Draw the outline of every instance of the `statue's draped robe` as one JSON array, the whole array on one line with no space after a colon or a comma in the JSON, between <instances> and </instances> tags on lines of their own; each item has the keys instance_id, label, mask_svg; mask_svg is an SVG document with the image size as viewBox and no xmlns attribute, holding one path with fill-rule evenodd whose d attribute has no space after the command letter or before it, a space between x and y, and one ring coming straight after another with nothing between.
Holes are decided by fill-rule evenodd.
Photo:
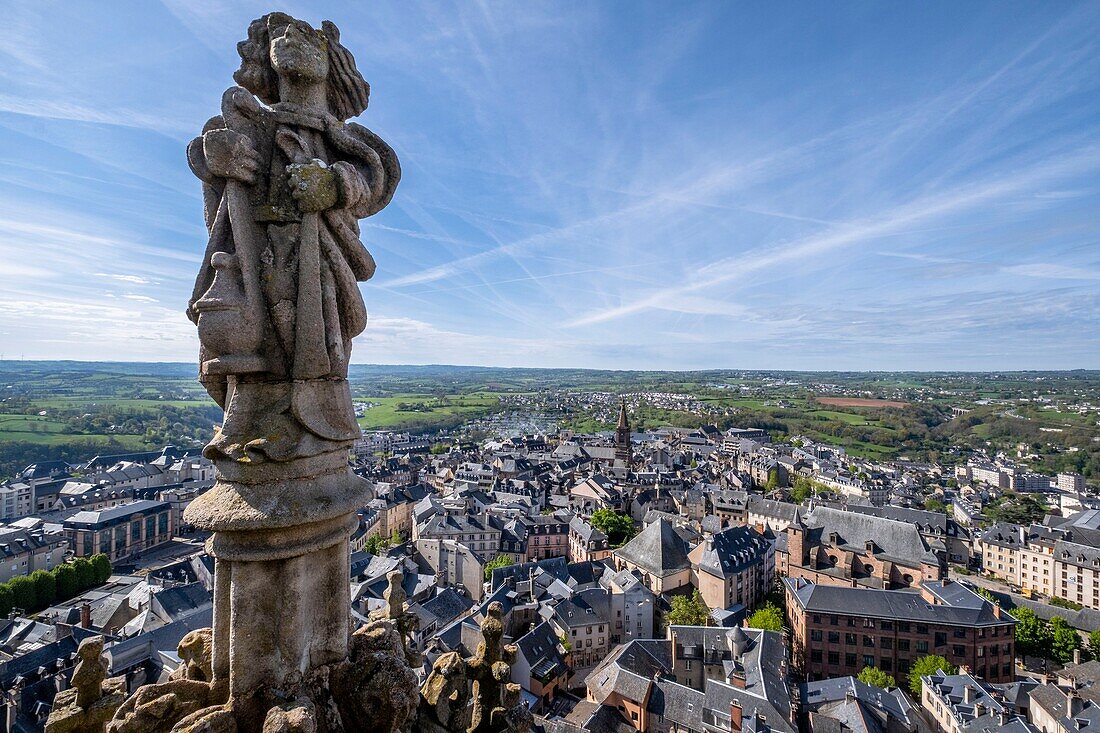
<instances>
[{"instance_id":1,"label":"statue's draped robe","mask_svg":"<svg viewBox=\"0 0 1100 733\"><path fill-rule=\"evenodd\" d=\"M210 120L203 131L225 127L249 136L263 161L254 185L246 186L258 243L242 242L242 231L234 231L229 211L226 181L209 175L194 151L190 156L194 171L203 179L206 216L210 239L190 304L189 317L196 319L194 304L210 290L216 274L210 258L217 252L233 253L241 246L255 246L259 261L259 283L243 283L262 292L264 335L261 353L265 367L261 372L234 377L207 375L203 383L227 413L225 422L206 452L208 456L251 461L287 461L340 449L359 435L346 378L352 338L364 330L368 316L357 283L372 277L375 262L360 240L358 221L386 206L400 177L395 153L382 140L361 125L345 123L319 111L282 104L262 108L248 92L237 87L223 98L223 115ZM287 165L322 160L336 176L339 198L334 207L316 214L300 213L288 186ZM311 307L309 313L302 313L301 304Z\"/></svg>"}]
</instances>

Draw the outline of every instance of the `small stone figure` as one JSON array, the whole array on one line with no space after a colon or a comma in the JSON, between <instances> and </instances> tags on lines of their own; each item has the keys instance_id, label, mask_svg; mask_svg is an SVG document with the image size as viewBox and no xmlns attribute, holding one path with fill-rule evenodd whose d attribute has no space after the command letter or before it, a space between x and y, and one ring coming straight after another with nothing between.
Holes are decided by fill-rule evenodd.
<instances>
[{"instance_id":1,"label":"small stone figure","mask_svg":"<svg viewBox=\"0 0 1100 733\"><path fill-rule=\"evenodd\" d=\"M417 729L424 733L522 733L530 728L532 716L520 699L521 686L509 682L510 665L516 659L517 647L504 644L503 606L495 601L489 604L481 624L482 638L473 657L463 661L455 651L442 654L436 661L421 690L420 715ZM467 680L472 681L472 691L468 688Z\"/></svg>"},{"instance_id":2,"label":"small stone figure","mask_svg":"<svg viewBox=\"0 0 1100 733\"><path fill-rule=\"evenodd\" d=\"M447 652L438 657L421 690L420 710L417 729L421 733L466 733L468 716L469 692L466 674L466 663L457 652Z\"/></svg>"},{"instance_id":3,"label":"small stone figure","mask_svg":"<svg viewBox=\"0 0 1100 733\"><path fill-rule=\"evenodd\" d=\"M103 696L102 684L108 677L108 665L102 657L105 639L101 636L83 640L78 647L78 656L79 660L75 668L72 680L72 685L77 691L77 705L82 708L88 709Z\"/></svg>"},{"instance_id":4,"label":"small stone figure","mask_svg":"<svg viewBox=\"0 0 1100 733\"><path fill-rule=\"evenodd\" d=\"M420 655L410 648L409 641L409 635L419 627L419 618L414 614L408 612L406 608L407 595L403 587L404 574L400 569L394 569L387 574L387 589L382 593L386 606L374 612L371 617L376 620L387 620L393 622L401 639L403 651L411 667L419 666L421 662Z\"/></svg>"},{"instance_id":5,"label":"small stone figure","mask_svg":"<svg viewBox=\"0 0 1100 733\"><path fill-rule=\"evenodd\" d=\"M125 700L126 685L124 677L107 679L108 665L102 657L104 646L104 637L98 636L86 639L80 643L77 653L79 659L72 677L73 688L58 693L45 728L46 733L103 733L105 726Z\"/></svg>"},{"instance_id":6,"label":"small stone figure","mask_svg":"<svg viewBox=\"0 0 1100 733\"><path fill-rule=\"evenodd\" d=\"M169 682L142 686L119 708L114 719L107 728L107 733L236 733L237 727L232 714L217 705L226 701L227 691L225 683L214 684L212 680L212 631L208 628L188 632L176 647L182 664L169 675Z\"/></svg>"},{"instance_id":7,"label":"small stone figure","mask_svg":"<svg viewBox=\"0 0 1100 733\"><path fill-rule=\"evenodd\" d=\"M504 719L505 710L503 703L504 686L509 678L509 665L515 661L517 649L514 645L504 645L503 606L495 601L489 604L486 614L481 623L482 638L473 657L467 663L468 675L473 681L473 706L468 733L498 733L507 729Z\"/></svg>"}]
</instances>

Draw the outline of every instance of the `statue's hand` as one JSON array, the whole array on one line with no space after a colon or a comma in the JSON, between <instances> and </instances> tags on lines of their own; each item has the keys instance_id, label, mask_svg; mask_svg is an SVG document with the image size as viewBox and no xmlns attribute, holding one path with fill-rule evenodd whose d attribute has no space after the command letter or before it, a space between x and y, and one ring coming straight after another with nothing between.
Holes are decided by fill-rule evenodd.
<instances>
[{"instance_id":1,"label":"statue's hand","mask_svg":"<svg viewBox=\"0 0 1100 733\"><path fill-rule=\"evenodd\" d=\"M287 172L291 194L297 201L300 209L304 212L318 212L334 207L338 200L338 187L335 175L322 161L316 159L309 163L287 165Z\"/></svg>"},{"instance_id":2,"label":"statue's hand","mask_svg":"<svg viewBox=\"0 0 1100 733\"><path fill-rule=\"evenodd\" d=\"M254 181L260 162L259 155L248 137L235 131L223 128L206 131L202 137L202 145L207 169L214 175L223 178L238 180L249 184Z\"/></svg>"}]
</instances>

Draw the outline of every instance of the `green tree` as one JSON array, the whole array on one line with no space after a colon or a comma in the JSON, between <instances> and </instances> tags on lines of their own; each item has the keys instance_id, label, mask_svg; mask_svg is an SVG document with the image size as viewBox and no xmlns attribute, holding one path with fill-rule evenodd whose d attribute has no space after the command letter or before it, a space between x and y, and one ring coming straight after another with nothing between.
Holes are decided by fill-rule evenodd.
<instances>
[{"instance_id":1,"label":"green tree","mask_svg":"<svg viewBox=\"0 0 1100 733\"><path fill-rule=\"evenodd\" d=\"M706 625L709 618L710 610L702 599L697 589L690 595L679 595L672 598L671 603L671 608L668 614L668 624L673 625L701 626Z\"/></svg>"},{"instance_id":2,"label":"green tree","mask_svg":"<svg viewBox=\"0 0 1100 733\"><path fill-rule=\"evenodd\" d=\"M889 689L897 686L895 678L879 668L870 666L865 666L860 672L856 679L866 684L879 687L885 689Z\"/></svg>"},{"instance_id":3,"label":"green tree","mask_svg":"<svg viewBox=\"0 0 1100 733\"><path fill-rule=\"evenodd\" d=\"M1026 656L1045 656L1050 649L1052 638L1050 626L1033 611L1025 607L1018 607L1009 612L1017 620L1016 631L1016 642L1019 653Z\"/></svg>"},{"instance_id":4,"label":"green tree","mask_svg":"<svg viewBox=\"0 0 1100 733\"><path fill-rule=\"evenodd\" d=\"M84 557L79 557L73 563L75 571L77 575L79 591L82 591L92 587L95 583L95 570L88 558Z\"/></svg>"},{"instance_id":5,"label":"green tree","mask_svg":"<svg viewBox=\"0 0 1100 733\"><path fill-rule=\"evenodd\" d=\"M1081 639L1078 633L1061 617L1053 616L1049 624L1051 639L1050 649L1055 659L1065 663L1071 662L1075 651L1081 647Z\"/></svg>"},{"instance_id":6,"label":"green tree","mask_svg":"<svg viewBox=\"0 0 1100 733\"><path fill-rule=\"evenodd\" d=\"M779 488L780 485L779 470L774 468L768 472L768 477L764 488L767 491L771 491Z\"/></svg>"},{"instance_id":7,"label":"green tree","mask_svg":"<svg viewBox=\"0 0 1100 733\"><path fill-rule=\"evenodd\" d=\"M25 613L31 612L37 609L37 596L34 581L27 576L16 576L7 583L13 595L13 606L20 609Z\"/></svg>"},{"instance_id":8,"label":"green tree","mask_svg":"<svg viewBox=\"0 0 1100 733\"><path fill-rule=\"evenodd\" d=\"M100 584L106 583L112 573L112 565L109 557L105 554L100 553L91 557L90 561L93 567L95 583Z\"/></svg>"},{"instance_id":9,"label":"green tree","mask_svg":"<svg viewBox=\"0 0 1100 733\"><path fill-rule=\"evenodd\" d=\"M512 560L509 556L498 554L484 566L484 573L485 581L488 582L491 580L493 570L499 568L507 567L513 564Z\"/></svg>"},{"instance_id":10,"label":"green tree","mask_svg":"<svg viewBox=\"0 0 1100 733\"><path fill-rule=\"evenodd\" d=\"M0 619L5 619L9 616L14 605L14 597L9 585L5 583L0 585Z\"/></svg>"},{"instance_id":11,"label":"green tree","mask_svg":"<svg viewBox=\"0 0 1100 733\"><path fill-rule=\"evenodd\" d=\"M790 490L790 496L793 502L800 504L809 498L813 493L812 485L805 478L800 478L795 481L794 485Z\"/></svg>"},{"instance_id":12,"label":"green tree","mask_svg":"<svg viewBox=\"0 0 1100 733\"><path fill-rule=\"evenodd\" d=\"M939 655L927 655L917 659L912 666L909 673L909 688L913 695L919 698L922 690L921 677L932 675L941 670L946 674L952 675L957 673L958 669L943 657Z\"/></svg>"},{"instance_id":13,"label":"green tree","mask_svg":"<svg viewBox=\"0 0 1100 733\"><path fill-rule=\"evenodd\" d=\"M368 536L364 542L364 551L372 555L379 555L388 545L387 540L378 533Z\"/></svg>"},{"instance_id":14,"label":"green tree","mask_svg":"<svg viewBox=\"0 0 1100 733\"><path fill-rule=\"evenodd\" d=\"M73 565L69 563L64 563L54 568L53 572L55 577L56 585L56 596L58 601L66 601L76 596L79 591L77 574Z\"/></svg>"},{"instance_id":15,"label":"green tree","mask_svg":"<svg viewBox=\"0 0 1100 733\"><path fill-rule=\"evenodd\" d=\"M756 610L748 618L747 623L748 627L778 632L782 631L784 623L783 615L779 607L772 603L768 602Z\"/></svg>"},{"instance_id":16,"label":"green tree","mask_svg":"<svg viewBox=\"0 0 1100 733\"><path fill-rule=\"evenodd\" d=\"M1094 659L1100 660L1100 630L1090 632L1088 649L1090 656Z\"/></svg>"},{"instance_id":17,"label":"green tree","mask_svg":"<svg viewBox=\"0 0 1100 733\"><path fill-rule=\"evenodd\" d=\"M991 591L986 588L979 586L973 588L975 593L991 603L999 605L999 600L995 597Z\"/></svg>"},{"instance_id":18,"label":"green tree","mask_svg":"<svg viewBox=\"0 0 1100 733\"><path fill-rule=\"evenodd\" d=\"M939 512L947 512L947 505L939 498L933 497L928 499L924 503L924 509L928 511Z\"/></svg>"},{"instance_id":19,"label":"green tree","mask_svg":"<svg viewBox=\"0 0 1100 733\"><path fill-rule=\"evenodd\" d=\"M619 547L631 539L635 533L635 527L630 515L620 514L604 507L593 512L590 522L592 526L604 533L608 538L610 547Z\"/></svg>"},{"instance_id":20,"label":"green tree","mask_svg":"<svg viewBox=\"0 0 1100 733\"><path fill-rule=\"evenodd\" d=\"M388 541L390 546L397 546L403 544L403 538L395 526Z\"/></svg>"},{"instance_id":21,"label":"green tree","mask_svg":"<svg viewBox=\"0 0 1100 733\"><path fill-rule=\"evenodd\" d=\"M29 577L33 581L35 589L36 609L46 608L53 604L56 598L56 580L53 574L45 570L35 570Z\"/></svg>"}]
</instances>

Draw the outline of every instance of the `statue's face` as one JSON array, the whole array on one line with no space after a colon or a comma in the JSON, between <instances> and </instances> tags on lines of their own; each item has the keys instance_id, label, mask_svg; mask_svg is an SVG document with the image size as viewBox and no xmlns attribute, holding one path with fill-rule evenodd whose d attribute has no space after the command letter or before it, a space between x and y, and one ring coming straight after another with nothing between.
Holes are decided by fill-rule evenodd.
<instances>
[{"instance_id":1,"label":"statue's face","mask_svg":"<svg viewBox=\"0 0 1100 733\"><path fill-rule=\"evenodd\" d=\"M298 27L294 22L286 26L283 35L271 38L270 55L272 66L278 74L292 77L298 80L320 82L324 81L328 73L328 56L320 33Z\"/></svg>"}]
</instances>

